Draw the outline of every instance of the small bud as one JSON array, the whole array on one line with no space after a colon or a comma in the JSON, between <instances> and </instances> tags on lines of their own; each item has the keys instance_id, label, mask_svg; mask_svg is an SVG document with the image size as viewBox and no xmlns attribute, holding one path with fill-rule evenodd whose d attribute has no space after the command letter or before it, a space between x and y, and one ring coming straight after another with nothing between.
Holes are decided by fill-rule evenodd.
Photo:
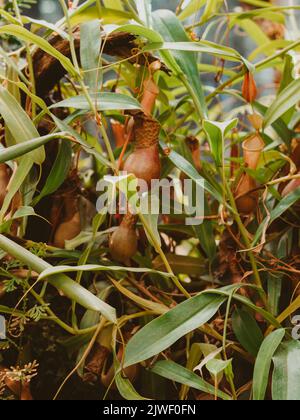
<instances>
[{"instance_id":1,"label":"small bud","mask_svg":"<svg viewBox=\"0 0 300 420\"><path fill-rule=\"evenodd\" d=\"M258 93L257 91L257 87L253 74L250 72L248 70L245 76L242 88L242 94L244 98L247 102L251 103L255 101Z\"/></svg>"}]
</instances>

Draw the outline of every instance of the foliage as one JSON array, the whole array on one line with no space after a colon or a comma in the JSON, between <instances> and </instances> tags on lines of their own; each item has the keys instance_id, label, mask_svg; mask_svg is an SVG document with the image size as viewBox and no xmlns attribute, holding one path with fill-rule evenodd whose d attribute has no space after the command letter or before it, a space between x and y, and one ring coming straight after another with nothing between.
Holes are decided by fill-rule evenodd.
<instances>
[{"instance_id":1,"label":"foliage","mask_svg":"<svg viewBox=\"0 0 300 420\"><path fill-rule=\"evenodd\" d=\"M0 39L1 70L0 103L1 125L0 160L0 313L7 321L7 338L0 346L0 398L32 398L90 398L90 392L101 398L147 399L300 400L299 349L291 321L300 309L299 278L299 202L300 196L299 89L299 32L295 22L299 6L280 6L267 1L246 0L236 8L233 1L180 1L176 10L154 10L151 0L58 1L65 17L54 24L27 16L31 0L6 2L1 8ZM132 182L137 196L138 179L150 182L159 172L162 178L174 180L169 213L160 203L160 215L126 207L126 216L110 214L110 201L98 211L99 181L109 178L113 198L127 192L126 181ZM185 203L184 180L192 180L192 190L205 190L196 207L204 212L176 214L176 205ZM244 41L245 35L252 48L248 57L232 46ZM123 168L130 168L127 175L117 178ZM185 224L191 216L201 224ZM150 198L138 196L138 205Z\"/></svg>"}]
</instances>

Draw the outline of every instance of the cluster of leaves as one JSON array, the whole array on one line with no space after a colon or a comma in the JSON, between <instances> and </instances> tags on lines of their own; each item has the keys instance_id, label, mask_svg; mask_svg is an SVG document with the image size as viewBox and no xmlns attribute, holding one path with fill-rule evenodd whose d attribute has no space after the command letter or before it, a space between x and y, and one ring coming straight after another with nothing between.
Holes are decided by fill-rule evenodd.
<instances>
[{"instance_id":1,"label":"cluster of leaves","mask_svg":"<svg viewBox=\"0 0 300 420\"><path fill-rule=\"evenodd\" d=\"M16 359L27 363L24 342L34 350L45 325L55 324L60 328L55 338L72 359L73 369L56 392L56 398L74 373L84 382L92 382L100 395L133 399L158 398L286 400L300 400L300 344L296 339L290 319L300 309L299 282L299 211L300 187L299 103L300 99L299 58L300 39L294 13L300 6L275 6L266 1L246 0L237 9L229 2L192 0L179 3L176 14L169 10L152 10L151 0L107 0L66 3L60 0L65 17L54 25L22 15L16 1L11 12L1 11L0 37L14 36L22 47L13 55L6 49L0 49L2 61L0 96L1 131L0 230L1 267L0 274L0 313L6 316L9 325L22 327L21 334L8 336L8 340L17 352ZM202 225L188 226L176 214L155 216L139 212L139 250L130 263L121 265L112 260L108 247L109 237L121 218L109 215L108 210L96 213L97 183L106 175L118 175L119 161L131 153L131 145L125 141L117 148L113 128L115 121L124 129L130 121L131 111L140 110L144 83L151 73L151 63L160 61L160 70L152 77L159 90L153 115L161 125L160 139L162 175L181 181L186 177L204 188L204 213ZM255 165L251 166L242 152L242 145L253 136L264 143ZM238 30L255 44L248 58L229 45L231 37ZM250 211L240 211L239 199L246 196L256 203ZM240 192L241 181L246 179L253 187ZM12 350L1 350L3 365ZM123 183L116 182L113 191L122 191ZM197 153L188 146L192 137ZM287 22L293 31L286 31Z\"/></svg>"}]
</instances>

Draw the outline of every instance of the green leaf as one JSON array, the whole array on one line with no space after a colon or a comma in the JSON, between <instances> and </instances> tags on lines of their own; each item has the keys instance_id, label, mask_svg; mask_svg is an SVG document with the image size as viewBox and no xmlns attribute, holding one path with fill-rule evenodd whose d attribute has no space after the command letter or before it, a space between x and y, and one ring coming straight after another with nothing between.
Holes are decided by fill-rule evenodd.
<instances>
[{"instance_id":1,"label":"green leaf","mask_svg":"<svg viewBox=\"0 0 300 420\"><path fill-rule=\"evenodd\" d=\"M65 275L59 273L50 277L49 279L49 283L64 294L65 296L81 305L87 309L88 309L102 313L105 318L114 323L116 323L116 312L114 308L98 298L82 286ZM19 245L13 241L1 234L0 235L0 249L1 249L18 260L25 264L38 273L43 273L48 271L55 270L55 268L45 261Z\"/></svg>"},{"instance_id":2,"label":"green leaf","mask_svg":"<svg viewBox=\"0 0 300 420\"><path fill-rule=\"evenodd\" d=\"M0 212L0 222L2 222L5 215L9 208L11 202L15 195L19 190L28 175L30 171L33 166L33 161L29 155L25 155L21 160L19 165L15 173L12 182L10 183L10 187L5 197L5 199Z\"/></svg>"},{"instance_id":3,"label":"green leaf","mask_svg":"<svg viewBox=\"0 0 300 420\"><path fill-rule=\"evenodd\" d=\"M58 275L54 275L49 279L49 283L57 289L61 291L65 296L72 300L76 302L87 309L93 310L99 312L108 320L116 324L116 310L105 302L101 300L79 284L68 277L64 275L60 274ZM48 270L51 271L51 266L49 266Z\"/></svg>"},{"instance_id":4,"label":"green leaf","mask_svg":"<svg viewBox=\"0 0 300 420\"><path fill-rule=\"evenodd\" d=\"M34 44L47 53L57 59L66 70L73 76L78 76L77 72L69 58L65 56L56 49L47 41L39 36L32 33L23 27L19 25L15 25L7 25L0 27L0 34L10 35L15 36L20 39L26 42L32 43Z\"/></svg>"},{"instance_id":5,"label":"green leaf","mask_svg":"<svg viewBox=\"0 0 300 420\"><path fill-rule=\"evenodd\" d=\"M175 51L171 53L168 51L162 51L161 54L166 63L176 74L179 66L180 71L178 75L191 95L200 118L206 117L207 111L205 99L202 86L199 75L196 54L183 51ZM152 14L153 18L153 28L161 35L165 42L189 42L190 40L187 35L184 28L179 20L174 13L169 10L157 10ZM177 66L173 67L173 60L175 59Z\"/></svg>"},{"instance_id":6,"label":"green leaf","mask_svg":"<svg viewBox=\"0 0 300 420\"><path fill-rule=\"evenodd\" d=\"M209 360L215 359L222 360L221 354L223 350L222 346L219 349L216 345L205 343L199 343L199 347L204 358L200 363L195 366L193 370L196 371L200 371L202 374L202 370L206 365ZM222 372L218 377L218 382L222 381L223 376Z\"/></svg>"},{"instance_id":7,"label":"green leaf","mask_svg":"<svg viewBox=\"0 0 300 420\"><path fill-rule=\"evenodd\" d=\"M101 37L100 20L93 20L88 22L83 23L80 27L80 49L81 65L84 72L84 78L85 82L89 88L90 92L96 92L98 87L101 83L101 71L99 67L100 62L99 61L101 46Z\"/></svg>"},{"instance_id":8,"label":"green leaf","mask_svg":"<svg viewBox=\"0 0 300 420\"><path fill-rule=\"evenodd\" d=\"M217 122L205 120L203 122L203 128L208 138L212 153L216 163L220 167L222 164L224 153L224 148L225 138L229 132L231 130L237 126L238 121L236 118L235 120L224 122Z\"/></svg>"},{"instance_id":9,"label":"green leaf","mask_svg":"<svg viewBox=\"0 0 300 420\"><path fill-rule=\"evenodd\" d=\"M251 62L255 61L255 59L261 55L272 56L279 48L283 48L287 46L291 45L291 41L280 39L281 40L276 40L270 41L265 44L261 45L254 50L248 57L248 58Z\"/></svg>"},{"instance_id":10,"label":"green leaf","mask_svg":"<svg viewBox=\"0 0 300 420\"><path fill-rule=\"evenodd\" d=\"M18 158L37 149L52 140L59 139L67 134L65 133L54 133L56 134L51 134L44 136L32 139L25 142L20 143L5 149L1 150L0 163L4 163ZM69 140L67 144L70 144Z\"/></svg>"},{"instance_id":11,"label":"green leaf","mask_svg":"<svg viewBox=\"0 0 300 420\"><path fill-rule=\"evenodd\" d=\"M283 141L288 147L290 147L290 143L294 135L293 130L292 132L281 118L273 122L272 126L276 132ZM260 113L261 115L265 116L268 110L268 108L260 103L256 101L255 103L254 101L254 109Z\"/></svg>"},{"instance_id":12,"label":"green leaf","mask_svg":"<svg viewBox=\"0 0 300 420\"><path fill-rule=\"evenodd\" d=\"M181 12L178 17L179 17L180 20L184 20L191 16L192 15L199 12L200 8L204 6L206 2L206 0L190 0L190 1L186 6Z\"/></svg>"},{"instance_id":13,"label":"green leaf","mask_svg":"<svg viewBox=\"0 0 300 420\"><path fill-rule=\"evenodd\" d=\"M115 372L117 372L115 378L115 382L119 392L120 393L122 397L128 401L143 401L148 400L150 399L142 397L138 392L137 392L128 378L124 377L123 376L122 372L120 370L120 363L117 358L118 357L114 356L114 362Z\"/></svg>"},{"instance_id":14,"label":"green leaf","mask_svg":"<svg viewBox=\"0 0 300 420\"><path fill-rule=\"evenodd\" d=\"M245 284L237 284L235 285L227 286L220 289L210 289L205 291L204 293L214 294L221 296L225 296L228 298L232 298L237 301L241 303L250 309L262 315L264 319L268 321L271 325L277 328L282 327L275 317L267 311L256 305L249 299L241 295L236 293L238 289L245 286ZM232 297L232 291L236 292Z\"/></svg>"},{"instance_id":15,"label":"green leaf","mask_svg":"<svg viewBox=\"0 0 300 420\"><path fill-rule=\"evenodd\" d=\"M266 8L270 6L270 3L268 1L258 0L244 0L243 3L249 4L249 5L257 7Z\"/></svg>"},{"instance_id":16,"label":"green leaf","mask_svg":"<svg viewBox=\"0 0 300 420\"><path fill-rule=\"evenodd\" d=\"M278 347L282 341L285 335L285 329L279 329L266 337L262 344L257 357L254 370L253 383L253 400L264 400L266 391L268 384L269 375L271 366L272 358Z\"/></svg>"},{"instance_id":17,"label":"green leaf","mask_svg":"<svg viewBox=\"0 0 300 420\"><path fill-rule=\"evenodd\" d=\"M206 367L211 374L215 377L216 377L227 369L232 363L232 359L224 361L223 360L215 359L211 359L206 363Z\"/></svg>"},{"instance_id":18,"label":"green leaf","mask_svg":"<svg viewBox=\"0 0 300 420\"><path fill-rule=\"evenodd\" d=\"M269 38L268 37L254 20L248 19L241 19L243 20L238 20L237 23L248 35L258 46L265 44L269 42Z\"/></svg>"},{"instance_id":19,"label":"green leaf","mask_svg":"<svg viewBox=\"0 0 300 420\"><path fill-rule=\"evenodd\" d=\"M206 22L210 19L215 16L215 15L220 9L224 2L224 0L207 0L205 9L201 19L201 23L205 23Z\"/></svg>"},{"instance_id":20,"label":"green leaf","mask_svg":"<svg viewBox=\"0 0 300 420\"><path fill-rule=\"evenodd\" d=\"M122 2L122 0L103 0L103 1L105 8L113 8L117 10L124 10Z\"/></svg>"},{"instance_id":21,"label":"green leaf","mask_svg":"<svg viewBox=\"0 0 300 420\"><path fill-rule=\"evenodd\" d=\"M252 355L256 357L263 341L263 335L255 320L248 311L241 309L237 309L234 313L232 319L233 329L236 336L238 340L247 351Z\"/></svg>"},{"instance_id":22,"label":"green leaf","mask_svg":"<svg viewBox=\"0 0 300 420\"><path fill-rule=\"evenodd\" d=\"M280 93L292 83L295 79L295 62L293 56L294 55L290 52L284 56L284 65L283 74L279 90L278 92Z\"/></svg>"},{"instance_id":23,"label":"green leaf","mask_svg":"<svg viewBox=\"0 0 300 420\"><path fill-rule=\"evenodd\" d=\"M272 381L272 394L273 400L284 401L300 401L300 395L300 342L295 340L281 344L273 358L274 366L275 364Z\"/></svg>"},{"instance_id":24,"label":"green leaf","mask_svg":"<svg viewBox=\"0 0 300 420\"><path fill-rule=\"evenodd\" d=\"M225 393L221 391L216 391L214 387L196 374L172 361L164 360L158 362L151 368L151 372L170 380L187 386L193 388L211 395L217 394L218 397L223 400L231 400L231 397Z\"/></svg>"},{"instance_id":25,"label":"green leaf","mask_svg":"<svg viewBox=\"0 0 300 420\"><path fill-rule=\"evenodd\" d=\"M63 266L49 267L44 270L40 275L39 279L42 280L48 277L59 274L64 273L71 273L79 271L88 272L97 272L106 271L121 272L140 273L155 274L159 274L165 277L169 277L172 275L165 273L156 271L151 269L145 268L133 268L120 266L113 266L91 265L85 265L81 266Z\"/></svg>"},{"instance_id":26,"label":"green leaf","mask_svg":"<svg viewBox=\"0 0 300 420\"><path fill-rule=\"evenodd\" d=\"M194 372L194 368L198 365L201 359L203 352L202 354L201 344L199 343L193 343L190 348L187 357L186 369L191 372ZM187 397L189 390L190 389L188 385L183 384L180 391L180 395L179 396L180 400L185 400Z\"/></svg>"},{"instance_id":27,"label":"green leaf","mask_svg":"<svg viewBox=\"0 0 300 420\"><path fill-rule=\"evenodd\" d=\"M149 242L153 247L157 248L157 246L161 247L161 240L158 228L159 214L159 199L154 195L148 193L144 193L142 197L140 198L138 214L143 225L145 233ZM151 211L151 204L152 206L153 211ZM156 206L157 211L154 211Z\"/></svg>"},{"instance_id":28,"label":"green leaf","mask_svg":"<svg viewBox=\"0 0 300 420\"><path fill-rule=\"evenodd\" d=\"M95 157L95 159L103 165L109 168L113 168L113 165L98 151L97 151L95 147L90 145L82 138L80 134L65 121L63 121L58 118L53 114L51 114L51 116L55 123L58 128L59 129L65 131L71 136L76 139L76 140L81 146L86 153L91 155Z\"/></svg>"},{"instance_id":29,"label":"green leaf","mask_svg":"<svg viewBox=\"0 0 300 420\"><path fill-rule=\"evenodd\" d=\"M199 185L204 187L204 189L212 195L216 199L221 203L223 203L223 198L221 192L217 191L213 186L200 175L193 165L182 156L173 150L172 149L169 153L169 149L166 144L162 141L160 141L160 145L163 150L168 150L167 156L170 161L179 169L185 174Z\"/></svg>"},{"instance_id":30,"label":"green leaf","mask_svg":"<svg viewBox=\"0 0 300 420\"><path fill-rule=\"evenodd\" d=\"M142 298L121 285L121 282L118 282L112 279L111 280L111 281L116 289L125 296L129 299L136 303L139 306L145 309L153 312L156 314L160 315L165 313L168 312L169 308L165 305Z\"/></svg>"},{"instance_id":31,"label":"green leaf","mask_svg":"<svg viewBox=\"0 0 300 420\"><path fill-rule=\"evenodd\" d=\"M42 217L38 215L37 215L32 207L28 206L22 206L14 213L12 217L11 217L6 221L0 225L0 233L5 233L10 231L11 225L14 219L15 220L25 218L26 218L30 216Z\"/></svg>"},{"instance_id":32,"label":"green leaf","mask_svg":"<svg viewBox=\"0 0 300 420\"><path fill-rule=\"evenodd\" d=\"M17 143L23 143L29 140L39 138L39 134L37 130L32 122L29 117L17 101L3 86L0 86L0 112L10 132L14 138ZM33 162L38 164L42 164L45 159L45 153L43 148L35 151L31 154ZM1 27L0 32L1 34Z\"/></svg>"},{"instance_id":33,"label":"green leaf","mask_svg":"<svg viewBox=\"0 0 300 420\"><path fill-rule=\"evenodd\" d=\"M152 21L152 14L151 16L152 10L152 0L135 0L135 2L139 17L146 25L147 27L151 27Z\"/></svg>"},{"instance_id":34,"label":"green leaf","mask_svg":"<svg viewBox=\"0 0 300 420\"><path fill-rule=\"evenodd\" d=\"M209 259L210 263L214 261L217 251L217 247L215 238L214 233L214 227L212 221L208 220L204 220L203 223L197 226L193 226L193 229L200 242L201 247L202 247ZM204 200L204 216L211 216L211 210L209 206L207 197L205 195Z\"/></svg>"},{"instance_id":35,"label":"green leaf","mask_svg":"<svg viewBox=\"0 0 300 420\"><path fill-rule=\"evenodd\" d=\"M30 83L26 77L20 69L16 63L13 58L11 58L9 53L7 53L0 45L0 54L2 58L2 60L5 60L8 66L8 73L10 70L10 68L14 70L16 75L17 73L19 77L19 78L27 85L31 84Z\"/></svg>"},{"instance_id":36,"label":"green leaf","mask_svg":"<svg viewBox=\"0 0 300 420\"><path fill-rule=\"evenodd\" d=\"M62 184L65 180L70 170L72 161L72 149L71 142L67 140L62 140L59 147L56 159L52 167L45 184L39 196L34 199L34 206L43 198L57 191Z\"/></svg>"},{"instance_id":37,"label":"green leaf","mask_svg":"<svg viewBox=\"0 0 300 420\"><path fill-rule=\"evenodd\" d=\"M14 24L18 24L19 23L16 17L12 16L12 14L11 14L2 7L0 10L0 16L4 18L6 21Z\"/></svg>"},{"instance_id":38,"label":"green leaf","mask_svg":"<svg viewBox=\"0 0 300 420\"><path fill-rule=\"evenodd\" d=\"M31 216L38 216L35 212L35 211L32 207L28 206L22 206L15 212L12 218L12 220L17 220L15 219Z\"/></svg>"},{"instance_id":39,"label":"green leaf","mask_svg":"<svg viewBox=\"0 0 300 420\"><path fill-rule=\"evenodd\" d=\"M254 21L260 18L264 18L271 21L285 25L285 15L284 13L285 7L275 6L270 7L262 8L258 9L254 9L240 12L234 12L229 14L231 26L239 23L239 21L247 19ZM260 33L262 44L264 39ZM293 6L296 7L298 6Z\"/></svg>"},{"instance_id":40,"label":"green leaf","mask_svg":"<svg viewBox=\"0 0 300 420\"><path fill-rule=\"evenodd\" d=\"M129 24L128 25L124 25L119 27L112 32L128 32L141 37L145 38L151 42L156 44L157 43L162 46L164 40L160 34L150 28L139 25Z\"/></svg>"},{"instance_id":41,"label":"green leaf","mask_svg":"<svg viewBox=\"0 0 300 420\"><path fill-rule=\"evenodd\" d=\"M296 189L296 190L289 194L281 200L279 204L271 211L270 216L263 221L260 225L257 231L253 240L253 246L255 246L259 240L263 232L266 227L266 224L270 225L272 223L288 210L291 207L300 199L300 187Z\"/></svg>"},{"instance_id":42,"label":"green leaf","mask_svg":"<svg viewBox=\"0 0 300 420\"><path fill-rule=\"evenodd\" d=\"M125 353L124 367L127 367L155 356L169 347L182 337L192 331L201 326L211 319L216 313L220 307L227 299L223 297L217 297L207 294L200 294L178 305L165 314L152 321L143 328L136 334L132 338L127 345Z\"/></svg>"},{"instance_id":43,"label":"green leaf","mask_svg":"<svg viewBox=\"0 0 300 420\"><path fill-rule=\"evenodd\" d=\"M99 14L99 8L95 5L83 10L78 7L73 13L70 18L71 23L72 27L73 27L91 20L100 19L100 17L103 24L123 24L128 21L129 21L133 18L133 14L122 10L118 10L114 8L107 8L101 7L101 17Z\"/></svg>"},{"instance_id":44,"label":"green leaf","mask_svg":"<svg viewBox=\"0 0 300 420\"><path fill-rule=\"evenodd\" d=\"M204 259L187 256L178 255L170 254L166 254L169 263L175 275L184 274L191 276L200 276L205 274L207 269L207 265ZM154 268L158 270L164 270L165 266L160 256L157 256L153 262Z\"/></svg>"},{"instance_id":45,"label":"green leaf","mask_svg":"<svg viewBox=\"0 0 300 420\"><path fill-rule=\"evenodd\" d=\"M282 294L283 276L281 275L272 275L268 272L268 304L270 312L275 316L278 316L279 312L279 307L280 299Z\"/></svg>"},{"instance_id":46,"label":"green leaf","mask_svg":"<svg viewBox=\"0 0 300 420\"><path fill-rule=\"evenodd\" d=\"M143 49L148 50L169 50L191 52L200 53L204 53L222 58L229 61L239 62L243 62L245 60L237 51L233 49L228 47L224 47L218 44L211 42L207 41L191 42L165 42L161 44L160 41L155 41L159 43L150 44Z\"/></svg>"},{"instance_id":47,"label":"green leaf","mask_svg":"<svg viewBox=\"0 0 300 420\"><path fill-rule=\"evenodd\" d=\"M96 94L90 95L97 108L99 111L120 110L131 110L140 109L141 107L140 103L132 97L126 95L107 92ZM51 108L66 107L64 108L84 109L89 110L90 106L85 96L79 95L67 99L57 103L51 106Z\"/></svg>"},{"instance_id":48,"label":"green leaf","mask_svg":"<svg viewBox=\"0 0 300 420\"><path fill-rule=\"evenodd\" d=\"M300 79L296 79L296 80L289 84L277 97L268 110L265 116L264 127L266 128L271 125L297 104L300 100Z\"/></svg>"},{"instance_id":49,"label":"green leaf","mask_svg":"<svg viewBox=\"0 0 300 420\"><path fill-rule=\"evenodd\" d=\"M141 220L148 240L151 245L155 247L157 243L157 245L161 246L161 240L160 235L158 229L158 225L159 215L157 214L153 214L150 213L146 214L140 215Z\"/></svg>"}]
</instances>

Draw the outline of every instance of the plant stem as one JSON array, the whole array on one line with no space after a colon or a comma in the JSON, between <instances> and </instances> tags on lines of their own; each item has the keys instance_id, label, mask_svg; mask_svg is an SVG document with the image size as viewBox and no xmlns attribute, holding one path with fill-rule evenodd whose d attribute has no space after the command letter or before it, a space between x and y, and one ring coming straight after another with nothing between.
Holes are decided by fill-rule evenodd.
<instances>
[{"instance_id":1,"label":"plant stem","mask_svg":"<svg viewBox=\"0 0 300 420\"><path fill-rule=\"evenodd\" d=\"M11 146L1 151L0 160L0 164L13 160L26 154L44 145L52 140L59 139L65 139L70 141L73 140L69 134L65 132L55 133L46 135L36 139L32 139L27 142Z\"/></svg>"},{"instance_id":2,"label":"plant stem","mask_svg":"<svg viewBox=\"0 0 300 420\"><path fill-rule=\"evenodd\" d=\"M297 179L300 179L300 175L298 172L298 174L286 176L269 182L265 185L269 186L276 185L281 183L286 182Z\"/></svg>"},{"instance_id":3,"label":"plant stem","mask_svg":"<svg viewBox=\"0 0 300 420\"><path fill-rule=\"evenodd\" d=\"M75 367L69 374L63 382L59 388L54 398L54 400L56 400L59 394L66 383L72 375L76 373L77 370L85 361L93 347L99 334L104 327L106 323L106 322L105 318L101 318L101 319L90 342L87 347L82 357Z\"/></svg>"},{"instance_id":4,"label":"plant stem","mask_svg":"<svg viewBox=\"0 0 300 420\"><path fill-rule=\"evenodd\" d=\"M100 20L101 14L101 8L102 8L100 0L96 0L96 5L98 13L98 16Z\"/></svg>"},{"instance_id":5,"label":"plant stem","mask_svg":"<svg viewBox=\"0 0 300 420\"><path fill-rule=\"evenodd\" d=\"M186 290L175 275L167 259L167 258L161 248L161 247L152 231L147 222L143 214L139 212L139 216L143 224L143 225L152 241L154 247L157 252L160 256L167 270L167 271L171 276L171 278L176 286L183 294L187 299L191 298L191 296Z\"/></svg>"},{"instance_id":6,"label":"plant stem","mask_svg":"<svg viewBox=\"0 0 300 420\"><path fill-rule=\"evenodd\" d=\"M244 242L249 257L253 272L255 283L260 290L260 294L266 308L268 305L267 301L260 276L255 256L251 248L251 244L248 236L248 232L243 223L240 216L236 206L235 200L231 190L226 180L225 185L230 202L231 206L233 209L233 215L236 222L238 226Z\"/></svg>"},{"instance_id":7,"label":"plant stem","mask_svg":"<svg viewBox=\"0 0 300 420\"><path fill-rule=\"evenodd\" d=\"M130 0L124 0L129 10L132 14L134 18L134 20L135 20L139 23L143 25L144 25L144 23L139 17L131 3Z\"/></svg>"},{"instance_id":8,"label":"plant stem","mask_svg":"<svg viewBox=\"0 0 300 420\"><path fill-rule=\"evenodd\" d=\"M46 303L41 296L32 289L31 288L30 292L33 296L39 303L41 305L45 307L45 310L52 319L57 324L63 329L69 333L73 335L75 334L75 330L71 327L69 326L65 323L59 318L56 315L47 305L46 307Z\"/></svg>"},{"instance_id":9,"label":"plant stem","mask_svg":"<svg viewBox=\"0 0 300 420\"><path fill-rule=\"evenodd\" d=\"M80 69L77 57L76 51L73 34L72 27L70 19L69 11L64 1L65 0L59 0L64 13L66 22L68 29L69 38L71 54L73 63L77 73L77 79L84 94L89 104L90 108L94 115L96 122L100 129L101 134L103 138L110 160L117 173L117 167L115 159L108 136L99 117L97 109L94 103L82 78Z\"/></svg>"},{"instance_id":10,"label":"plant stem","mask_svg":"<svg viewBox=\"0 0 300 420\"><path fill-rule=\"evenodd\" d=\"M30 49L28 45L26 47L26 56L28 64L29 74L31 84L31 88L32 94L36 96L36 90L35 75L34 70L32 57ZM36 105L34 101L32 99L31 101L32 115L32 119L35 119L36 115Z\"/></svg>"},{"instance_id":11,"label":"plant stem","mask_svg":"<svg viewBox=\"0 0 300 420\"><path fill-rule=\"evenodd\" d=\"M91 239L91 241L87 246L85 250L79 260L78 265L85 265L87 262L94 245L96 238L96 234L98 231L102 223L102 217L98 222L96 227L94 228L93 235ZM77 306L75 301L73 301L72 304L72 324L74 329L78 330L77 320L76 313L76 306ZM81 284L81 281L83 273L82 271L81 271L77 273L76 280L77 283Z\"/></svg>"},{"instance_id":12,"label":"plant stem","mask_svg":"<svg viewBox=\"0 0 300 420\"><path fill-rule=\"evenodd\" d=\"M22 26L22 20L21 15L17 1L18 0L12 0L13 6L16 16L16 17L18 20L20 25Z\"/></svg>"},{"instance_id":13,"label":"plant stem","mask_svg":"<svg viewBox=\"0 0 300 420\"><path fill-rule=\"evenodd\" d=\"M93 310L97 312L101 312L101 308L98 308L98 299L93 294L64 274L63 273L51 276L48 280L49 285L50 284L60 291L72 301L76 300L80 304L87 309ZM17 260L30 267L34 271L40 274L45 270L53 268L50 264L3 235L0 233L0 248L8 254L12 256ZM76 330L73 334L77 334ZM87 305L87 299L89 302ZM110 318L109 314L107 317ZM92 300L92 304L90 300ZM112 320L114 322L113 317Z\"/></svg>"},{"instance_id":14,"label":"plant stem","mask_svg":"<svg viewBox=\"0 0 300 420\"><path fill-rule=\"evenodd\" d=\"M73 35L71 22L70 20L69 11L66 4L64 0L59 0L60 3L64 13L68 30L70 47L71 55L74 66L76 69L78 73L79 76L80 74L79 63L78 63L74 39Z\"/></svg>"},{"instance_id":15,"label":"plant stem","mask_svg":"<svg viewBox=\"0 0 300 420\"><path fill-rule=\"evenodd\" d=\"M176 15L178 16L182 11L182 7L184 3L184 0L179 0L179 2L176 8Z\"/></svg>"},{"instance_id":16,"label":"plant stem","mask_svg":"<svg viewBox=\"0 0 300 420\"><path fill-rule=\"evenodd\" d=\"M235 402L237 399L237 395L235 387L232 376L231 375L227 377L227 381L228 381L231 388L233 399Z\"/></svg>"}]
</instances>

